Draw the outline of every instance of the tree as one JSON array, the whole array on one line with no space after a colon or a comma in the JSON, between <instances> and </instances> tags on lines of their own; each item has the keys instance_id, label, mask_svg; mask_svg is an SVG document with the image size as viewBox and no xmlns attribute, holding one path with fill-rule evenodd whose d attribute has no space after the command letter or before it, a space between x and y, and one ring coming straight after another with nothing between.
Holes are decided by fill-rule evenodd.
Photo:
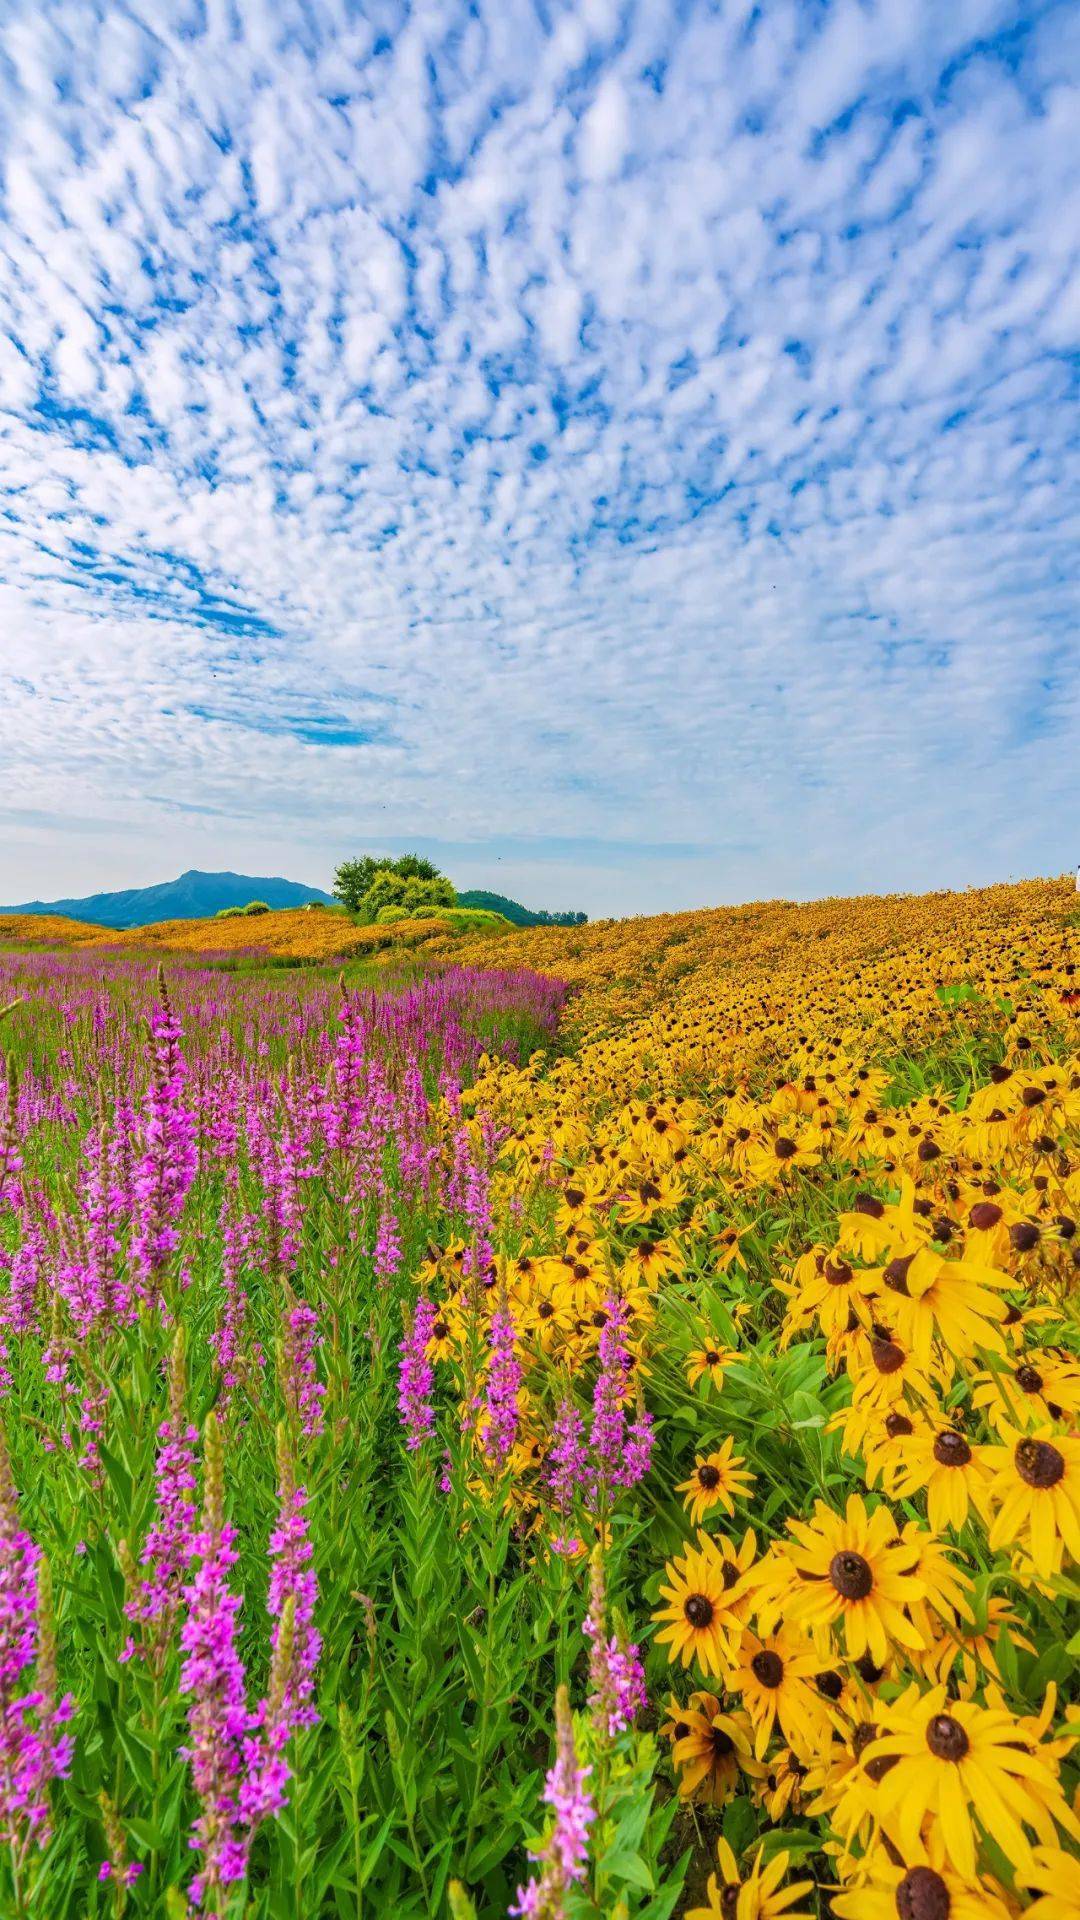
<instances>
[{"instance_id":1,"label":"tree","mask_svg":"<svg viewBox=\"0 0 1080 1920\"><path fill-rule=\"evenodd\" d=\"M392 863L394 872L401 877L407 879L414 878L424 881L434 881L443 877L437 867L427 859L414 853L407 853Z\"/></svg>"},{"instance_id":2,"label":"tree","mask_svg":"<svg viewBox=\"0 0 1080 1920\"><path fill-rule=\"evenodd\" d=\"M392 867L392 862L389 857L382 858L367 855L341 862L334 875L333 895L351 912L358 911L377 874Z\"/></svg>"},{"instance_id":3,"label":"tree","mask_svg":"<svg viewBox=\"0 0 1080 1920\"><path fill-rule=\"evenodd\" d=\"M352 912L361 914L369 922L389 907L399 907L411 916L455 905L456 895L452 883L426 858L410 852L396 859L366 855L341 863L335 873L333 894Z\"/></svg>"}]
</instances>

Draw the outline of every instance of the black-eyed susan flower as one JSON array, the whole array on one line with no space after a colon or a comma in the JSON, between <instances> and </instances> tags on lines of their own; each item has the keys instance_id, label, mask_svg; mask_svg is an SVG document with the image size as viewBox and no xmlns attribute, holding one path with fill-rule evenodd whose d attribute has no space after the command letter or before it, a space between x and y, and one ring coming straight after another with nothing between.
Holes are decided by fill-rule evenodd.
<instances>
[{"instance_id":1,"label":"black-eyed susan flower","mask_svg":"<svg viewBox=\"0 0 1080 1920\"><path fill-rule=\"evenodd\" d=\"M726 1370L739 1359L738 1351L707 1341L693 1350L686 1357L686 1377L691 1388L699 1382L706 1379L717 1393L722 1389Z\"/></svg>"},{"instance_id":2,"label":"black-eyed susan flower","mask_svg":"<svg viewBox=\"0 0 1080 1920\"><path fill-rule=\"evenodd\" d=\"M787 1616L812 1633L841 1634L849 1656L855 1660L867 1652L880 1664L894 1645L920 1649L924 1638L909 1616L909 1608L923 1597L925 1590L917 1575L918 1547L900 1537L892 1513L883 1505L868 1513L862 1497L852 1494L848 1499L844 1515L838 1515L819 1499L811 1524L792 1520L788 1526L796 1544L786 1549L801 1580L791 1599Z\"/></svg>"},{"instance_id":3,"label":"black-eyed susan flower","mask_svg":"<svg viewBox=\"0 0 1080 1920\"><path fill-rule=\"evenodd\" d=\"M785 1626L761 1638L748 1629L743 1633L738 1666L729 1676L729 1690L740 1694L755 1728L755 1753L760 1759L765 1753L775 1727L778 1723L788 1744L802 1758L809 1761L829 1738L829 1724L825 1704L813 1681L821 1660L811 1643Z\"/></svg>"},{"instance_id":4,"label":"black-eyed susan flower","mask_svg":"<svg viewBox=\"0 0 1080 1920\"><path fill-rule=\"evenodd\" d=\"M1028 1348L1011 1366L981 1372L974 1377L972 1405L984 1412L990 1425L998 1432L1011 1428L1033 1430L1064 1419L1075 1423L1080 1413L1080 1368L1071 1357L1045 1348Z\"/></svg>"},{"instance_id":5,"label":"black-eyed susan flower","mask_svg":"<svg viewBox=\"0 0 1080 1920\"><path fill-rule=\"evenodd\" d=\"M717 1844L719 1875L710 1875L707 1890L708 1905L687 1910L684 1920L743 1920L813 1920L807 1909L797 1913L794 1906L813 1889L813 1880L806 1879L783 1886L791 1858L787 1851L778 1850L766 1865L760 1848L749 1873L740 1879L735 1857L728 1843L722 1837Z\"/></svg>"},{"instance_id":6,"label":"black-eyed susan flower","mask_svg":"<svg viewBox=\"0 0 1080 1920\"><path fill-rule=\"evenodd\" d=\"M1002 1708L984 1707L972 1701L950 1700L942 1685L923 1693L914 1684L888 1708L877 1707L883 1730L873 1746L873 1762L879 1772L875 1809L883 1829L904 1859L915 1856L926 1817L932 1815L949 1863L969 1882L975 1880L979 1831L990 1833L1005 1856L1021 1869L1029 1863L1031 1848L1025 1829L1031 1829L1043 1844L1057 1844L1055 1822L1080 1841L1080 1824L1070 1810L1059 1784L1054 1758L1024 1737L1014 1717Z\"/></svg>"},{"instance_id":7,"label":"black-eyed susan flower","mask_svg":"<svg viewBox=\"0 0 1080 1920\"><path fill-rule=\"evenodd\" d=\"M931 1363L937 1339L946 1353L960 1359L970 1358L978 1349L1004 1352L1004 1342L998 1327L1007 1310L999 1292L1013 1284L1010 1276L984 1264L946 1258L932 1248L923 1247L913 1254L897 1257L883 1268L883 1283L895 1297L892 1306L898 1334L925 1369Z\"/></svg>"},{"instance_id":8,"label":"black-eyed susan flower","mask_svg":"<svg viewBox=\"0 0 1080 1920\"><path fill-rule=\"evenodd\" d=\"M743 1469L743 1456L735 1454L732 1436L727 1436L719 1448L705 1455L696 1455L694 1472L675 1489L684 1495L684 1504L689 1511L692 1522L696 1524L717 1505L730 1516L734 1513L734 1499L745 1495L756 1477Z\"/></svg>"},{"instance_id":9,"label":"black-eyed susan flower","mask_svg":"<svg viewBox=\"0 0 1080 1920\"><path fill-rule=\"evenodd\" d=\"M1048 1579L1060 1570L1065 1549L1074 1561L1080 1562L1080 1438L1044 1427L1026 1435L1003 1429L1005 1444L982 1449L991 1477L991 1500L996 1510L989 1538L991 1547L1000 1548L1021 1540L1041 1578Z\"/></svg>"},{"instance_id":10,"label":"black-eyed susan flower","mask_svg":"<svg viewBox=\"0 0 1080 1920\"><path fill-rule=\"evenodd\" d=\"M669 1661L679 1660L685 1668L694 1661L705 1674L718 1677L731 1663L732 1647L743 1631L734 1606L743 1598L738 1570L705 1533L699 1531L697 1544L665 1567L666 1582L659 1590L666 1604L654 1612L653 1619L661 1624L656 1643L669 1647Z\"/></svg>"},{"instance_id":11,"label":"black-eyed susan flower","mask_svg":"<svg viewBox=\"0 0 1080 1920\"><path fill-rule=\"evenodd\" d=\"M934 1432L913 1434L903 1444L902 1463L892 1476L891 1491L897 1497L907 1497L925 1488L927 1496L927 1512L930 1526L936 1532L949 1528L959 1530L966 1522L970 1505L986 1520L989 1515L991 1471L985 1458L986 1448L973 1447L962 1433L949 1427Z\"/></svg>"},{"instance_id":12,"label":"black-eyed susan flower","mask_svg":"<svg viewBox=\"0 0 1080 1920\"><path fill-rule=\"evenodd\" d=\"M780 1749L772 1758L767 1768L759 1768L764 1777L755 1782L752 1788L752 1796L765 1810L771 1822L778 1824L789 1815L798 1817L803 1811L804 1785L809 1768L787 1747Z\"/></svg>"},{"instance_id":13,"label":"black-eyed susan flower","mask_svg":"<svg viewBox=\"0 0 1080 1920\"><path fill-rule=\"evenodd\" d=\"M928 1850L920 1846L911 1865L903 1858L895 1859L885 1846L875 1847L862 1863L857 1884L832 1896L832 1910L839 1920L1011 1920L1012 1910L1001 1890L986 1875L973 1883L959 1874L949 1861L936 1834L932 1835Z\"/></svg>"},{"instance_id":14,"label":"black-eyed susan flower","mask_svg":"<svg viewBox=\"0 0 1080 1920\"><path fill-rule=\"evenodd\" d=\"M706 1805L721 1807L733 1797L742 1776L759 1777L765 1770L753 1753L753 1728L745 1712L725 1713L717 1696L701 1690L691 1695L686 1707L677 1710L672 1702L673 1743L671 1756L678 1775L678 1793Z\"/></svg>"}]
</instances>

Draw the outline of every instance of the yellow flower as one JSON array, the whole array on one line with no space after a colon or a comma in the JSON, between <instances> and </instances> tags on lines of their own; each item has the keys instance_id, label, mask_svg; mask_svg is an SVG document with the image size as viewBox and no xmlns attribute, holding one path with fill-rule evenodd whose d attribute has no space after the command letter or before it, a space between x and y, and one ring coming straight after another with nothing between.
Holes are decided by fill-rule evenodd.
<instances>
[{"instance_id":1,"label":"yellow flower","mask_svg":"<svg viewBox=\"0 0 1080 1920\"><path fill-rule=\"evenodd\" d=\"M948 1699L943 1685L922 1694L915 1684L890 1707L877 1709L883 1730L872 1746L872 1762L878 1777L875 1808L882 1827L903 1858L912 1857L927 1815L934 1816L949 1862L968 1882L975 1879L978 1835L985 1830L1015 1867L1026 1868L1032 1852L1024 1828L1031 1828L1043 1844L1056 1843L1054 1820L1080 1841L1080 1824L1071 1812L1058 1783L1054 1760L1035 1742L1025 1739L1014 1717L1002 1708Z\"/></svg>"},{"instance_id":2,"label":"yellow flower","mask_svg":"<svg viewBox=\"0 0 1080 1920\"><path fill-rule=\"evenodd\" d=\"M891 1492L896 1497L904 1498L925 1488L927 1492L927 1513L931 1528L937 1533L948 1528L959 1530L966 1522L970 1503L985 1520L989 1517L990 1469L985 1460L986 1448L975 1449L960 1432L947 1428L935 1432L914 1433L904 1441L900 1465L891 1473Z\"/></svg>"},{"instance_id":3,"label":"yellow flower","mask_svg":"<svg viewBox=\"0 0 1080 1920\"><path fill-rule=\"evenodd\" d=\"M835 1515L822 1500L817 1501L812 1525L792 1519L788 1527L797 1544L787 1550L803 1584L792 1596L788 1617L814 1632L831 1633L842 1625L847 1654L854 1660L869 1652L877 1664L883 1664L893 1642L909 1648L922 1648L923 1638L904 1610L923 1597L925 1589L913 1571L918 1561L918 1547L901 1539L889 1508L880 1505L869 1516L862 1498L850 1495L844 1516Z\"/></svg>"},{"instance_id":4,"label":"yellow flower","mask_svg":"<svg viewBox=\"0 0 1080 1920\"><path fill-rule=\"evenodd\" d=\"M992 1475L991 1498L996 1510L988 1541L993 1549L1020 1541L1025 1545L1039 1577L1047 1580L1061 1569L1064 1548L1074 1561L1080 1562L1080 1437L1059 1434L1047 1425L1026 1436L1002 1427L1009 1444L982 1449Z\"/></svg>"},{"instance_id":5,"label":"yellow flower","mask_svg":"<svg viewBox=\"0 0 1080 1920\"><path fill-rule=\"evenodd\" d=\"M716 1845L721 1877L710 1876L707 1889L708 1905L687 1910L683 1920L747 1920L813 1920L807 1910L796 1913L793 1905L814 1888L812 1879L798 1881L785 1888L782 1884L788 1870L790 1855L785 1851L777 1851L767 1865L763 1865L763 1850L759 1849L749 1876L740 1881L732 1849L722 1837Z\"/></svg>"},{"instance_id":6,"label":"yellow flower","mask_svg":"<svg viewBox=\"0 0 1080 1920\"><path fill-rule=\"evenodd\" d=\"M731 1663L732 1640L743 1631L733 1606L744 1597L738 1568L703 1531L698 1533L698 1543L665 1567L667 1582L659 1591L668 1603L654 1612L653 1620L664 1623L656 1636L657 1644L669 1646L669 1661L680 1660L684 1668L694 1660L707 1675L719 1676Z\"/></svg>"},{"instance_id":7,"label":"yellow flower","mask_svg":"<svg viewBox=\"0 0 1080 1920\"><path fill-rule=\"evenodd\" d=\"M898 1334L924 1368L931 1363L935 1338L954 1358L967 1358L980 1348L1004 1353L1004 1342L997 1325L1008 1312L997 1291L1013 1284L1010 1276L986 1265L962 1260L947 1260L932 1248L925 1247L889 1262L881 1273L885 1286L896 1296L893 1304Z\"/></svg>"},{"instance_id":8,"label":"yellow flower","mask_svg":"<svg viewBox=\"0 0 1080 1920\"><path fill-rule=\"evenodd\" d=\"M739 1359L737 1351L709 1342L688 1353L686 1360L686 1372L688 1384L694 1387L702 1378L707 1378L718 1392L722 1389L725 1370Z\"/></svg>"},{"instance_id":9,"label":"yellow flower","mask_svg":"<svg viewBox=\"0 0 1080 1920\"><path fill-rule=\"evenodd\" d=\"M669 1730L673 1741L672 1758L679 1775L678 1788L679 1796L722 1808L735 1794L741 1773L759 1777L765 1770L753 1755L753 1729L746 1713L725 1714L717 1697L702 1690L691 1695L687 1707L679 1709L674 1699L669 1706L670 1719L663 1731Z\"/></svg>"},{"instance_id":10,"label":"yellow flower","mask_svg":"<svg viewBox=\"0 0 1080 1920\"><path fill-rule=\"evenodd\" d=\"M1024 1351L1014 1366L994 1372L988 1370L975 1376L972 1403L975 1408L983 1410L991 1426L998 1432L1011 1428L1030 1430L1064 1418L1074 1422L1080 1413L1080 1369L1071 1358L1065 1358L1046 1349L1035 1348Z\"/></svg>"},{"instance_id":11,"label":"yellow flower","mask_svg":"<svg viewBox=\"0 0 1080 1920\"><path fill-rule=\"evenodd\" d=\"M729 1515L734 1513L734 1496L743 1496L756 1477L743 1470L743 1456L733 1453L733 1439L728 1435L719 1449L703 1456L697 1454L695 1469L688 1479L676 1487L676 1491L684 1494L684 1504L689 1510L692 1522L696 1524L718 1504Z\"/></svg>"},{"instance_id":12,"label":"yellow flower","mask_svg":"<svg viewBox=\"0 0 1080 1920\"><path fill-rule=\"evenodd\" d=\"M755 1753L760 1758L764 1756L775 1725L779 1725L788 1744L801 1758L812 1759L828 1740L829 1732L826 1704L813 1683L821 1662L812 1644L785 1628L760 1638L747 1628L742 1639L739 1665L729 1677L729 1689L740 1694L756 1730Z\"/></svg>"},{"instance_id":13,"label":"yellow flower","mask_svg":"<svg viewBox=\"0 0 1080 1920\"><path fill-rule=\"evenodd\" d=\"M875 1848L865 1863L865 1874L860 1876L858 1885L833 1896L831 1909L838 1920L899 1920L1010 1920L1011 1908L989 1879L973 1883L957 1873L948 1860L935 1833L927 1851L920 1846L910 1860L893 1860L884 1847Z\"/></svg>"}]
</instances>

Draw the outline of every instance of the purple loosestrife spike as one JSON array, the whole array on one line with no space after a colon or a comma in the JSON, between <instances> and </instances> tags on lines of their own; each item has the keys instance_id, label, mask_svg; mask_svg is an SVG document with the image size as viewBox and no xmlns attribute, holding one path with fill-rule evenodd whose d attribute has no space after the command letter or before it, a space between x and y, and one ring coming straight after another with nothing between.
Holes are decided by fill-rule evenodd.
<instances>
[{"instance_id":1,"label":"purple loosestrife spike","mask_svg":"<svg viewBox=\"0 0 1080 1920\"><path fill-rule=\"evenodd\" d=\"M20 1199L19 1176L23 1166L19 1135L18 1092L18 1079L15 1067L6 1056L0 1055L0 1209L6 1204L17 1208Z\"/></svg>"},{"instance_id":2,"label":"purple loosestrife spike","mask_svg":"<svg viewBox=\"0 0 1080 1920\"><path fill-rule=\"evenodd\" d=\"M631 1725L636 1716L647 1704L643 1667L638 1647L618 1634L608 1635L604 1566L601 1548L595 1547L590 1564L590 1604L582 1627L589 1644L590 1709L600 1737L613 1738Z\"/></svg>"},{"instance_id":3,"label":"purple loosestrife spike","mask_svg":"<svg viewBox=\"0 0 1080 1920\"><path fill-rule=\"evenodd\" d=\"M399 1344L398 1406L400 1422L405 1432L407 1450L417 1451L434 1427L434 1413L431 1402L434 1372L427 1355L436 1319L435 1305L422 1294L417 1301L411 1324L406 1320L404 1337Z\"/></svg>"},{"instance_id":4,"label":"purple loosestrife spike","mask_svg":"<svg viewBox=\"0 0 1080 1920\"><path fill-rule=\"evenodd\" d=\"M240 1796L247 1767L246 1743L252 1727L245 1692L245 1671L237 1646L240 1600L228 1583L236 1558L234 1529L224 1520L222 1441L214 1413L207 1417L204 1444L204 1499L201 1530L191 1543L195 1568L183 1590L186 1618L180 1635L183 1658L179 1687L188 1700L189 1744L181 1752L190 1765L199 1808L190 1843L201 1859L191 1890L194 1898L212 1913L218 1908L223 1890L245 1879L251 1835L241 1811Z\"/></svg>"},{"instance_id":5,"label":"purple loosestrife spike","mask_svg":"<svg viewBox=\"0 0 1080 1920\"><path fill-rule=\"evenodd\" d=\"M566 1912L565 1896L569 1888L584 1881L587 1869L589 1832L595 1818L595 1806L585 1786L591 1769L579 1766L567 1689L561 1685L556 1696L556 1759L546 1778L543 1799L554 1812L554 1822L545 1844L533 1855L541 1869L538 1875L519 1890L509 1913L524 1920L562 1920Z\"/></svg>"},{"instance_id":6,"label":"purple loosestrife spike","mask_svg":"<svg viewBox=\"0 0 1080 1920\"><path fill-rule=\"evenodd\" d=\"M160 1652L169 1639L180 1602L182 1585L193 1553L198 1517L194 1499L197 1482L195 1469L198 1433L185 1414L186 1381L183 1327L179 1327L170 1357L168 1418L159 1426L155 1468L156 1490L154 1518L146 1537L140 1564L146 1570L136 1593L128 1601L124 1610L129 1621L152 1623L154 1651Z\"/></svg>"},{"instance_id":7,"label":"purple loosestrife spike","mask_svg":"<svg viewBox=\"0 0 1080 1920\"><path fill-rule=\"evenodd\" d=\"M546 1462L546 1475L554 1506L564 1517L571 1509L576 1491L584 1492L590 1483L590 1470L583 1418L572 1399L567 1397L560 1405L552 1431Z\"/></svg>"},{"instance_id":8,"label":"purple loosestrife spike","mask_svg":"<svg viewBox=\"0 0 1080 1920\"><path fill-rule=\"evenodd\" d=\"M60 1730L75 1712L70 1695L57 1701L56 1648L50 1572L38 1546L21 1525L6 1445L0 1434L0 1835L18 1863L34 1845L43 1846L51 1834L49 1783L68 1774L73 1750L72 1737Z\"/></svg>"},{"instance_id":9,"label":"purple loosestrife spike","mask_svg":"<svg viewBox=\"0 0 1080 1920\"><path fill-rule=\"evenodd\" d=\"M506 1464L516 1442L518 1430L518 1396L521 1380L521 1366L515 1350L516 1332L504 1285L490 1323L489 1338L490 1355L485 1386L485 1410L483 1428L485 1448L499 1466Z\"/></svg>"},{"instance_id":10,"label":"purple loosestrife spike","mask_svg":"<svg viewBox=\"0 0 1080 1920\"><path fill-rule=\"evenodd\" d=\"M295 1468L284 1424L278 1430L279 1509L277 1524L270 1537L269 1550L273 1563L267 1608L275 1623L271 1639L272 1651L276 1658L280 1647L281 1626L286 1606L291 1606L290 1657L283 1665L280 1714L288 1729L315 1724L318 1717L311 1703L322 1642L313 1622L318 1594L306 1508L308 1496L305 1487L296 1485Z\"/></svg>"},{"instance_id":11,"label":"purple loosestrife spike","mask_svg":"<svg viewBox=\"0 0 1080 1920\"><path fill-rule=\"evenodd\" d=\"M328 1389L317 1378L316 1353L322 1339L316 1314L308 1304L287 1292L287 1307L280 1350L280 1368L282 1392L291 1418L299 1432L307 1439L323 1433L325 1422L323 1403Z\"/></svg>"},{"instance_id":12,"label":"purple loosestrife spike","mask_svg":"<svg viewBox=\"0 0 1080 1920\"><path fill-rule=\"evenodd\" d=\"M184 1099L186 1068L180 1044L184 1031L171 1003L163 974L159 973L159 992L150 1015L150 1084L146 1095L142 1150L133 1176L136 1224L132 1247L137 1276L136 1289L140 1298L154 1305L160 1302L165 1272L179 1244L178 1225L188 1191L194 1179L197 1161L194 1118Z\"/></svg>"},{"instance_id":13,"label":"purple loosestrife spike","mask_svg":"<svg viewBox=\"0 0 1080 1920\"><path fill-rule=\"evenodd\" d=\"M397 1218L388 1196L384 1190L380 1211L376 1243L374 1253L374 1273L381 1286L385 1286L400 1269L402 1256Z\"/></svg>"}]
</instances>

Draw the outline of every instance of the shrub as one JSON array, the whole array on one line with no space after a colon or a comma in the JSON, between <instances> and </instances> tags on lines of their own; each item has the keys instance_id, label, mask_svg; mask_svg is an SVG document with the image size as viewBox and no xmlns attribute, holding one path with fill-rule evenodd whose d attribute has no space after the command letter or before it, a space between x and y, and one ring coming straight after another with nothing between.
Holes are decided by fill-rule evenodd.
<instances>
[{"instance_id":1,"label":"shrub","mask_svg":"<svg viewBox=\"0 0 1080 1920\"><path fill-rule=\"evenodd\" d=\"M242 916L246 912L244 908L237 906L230 906L218 910L214 916L216 920L224 920Z\"/></svg>"},{"instance_id":2,"label":"shrub","mask_svg":"<svg viewBox=\"0 0 1080 1920\"><path fill-rule=\"evenodd\" d=\"M261 915L271 912L269 905L263 901L253 900L246 905L241 911L245 917Z\"/></svg>"},{"instance_id":3,"label":"shrub","mask_svg":"<svg viewBox=\"0 0 1080 1920\"><path fill-rule=\"evenodd\" d=\"M393 904L388 904L378 910L375 921L379 924L391 924L408 918L409 914L404 906Z\"/></svg>"}]
</instances>

